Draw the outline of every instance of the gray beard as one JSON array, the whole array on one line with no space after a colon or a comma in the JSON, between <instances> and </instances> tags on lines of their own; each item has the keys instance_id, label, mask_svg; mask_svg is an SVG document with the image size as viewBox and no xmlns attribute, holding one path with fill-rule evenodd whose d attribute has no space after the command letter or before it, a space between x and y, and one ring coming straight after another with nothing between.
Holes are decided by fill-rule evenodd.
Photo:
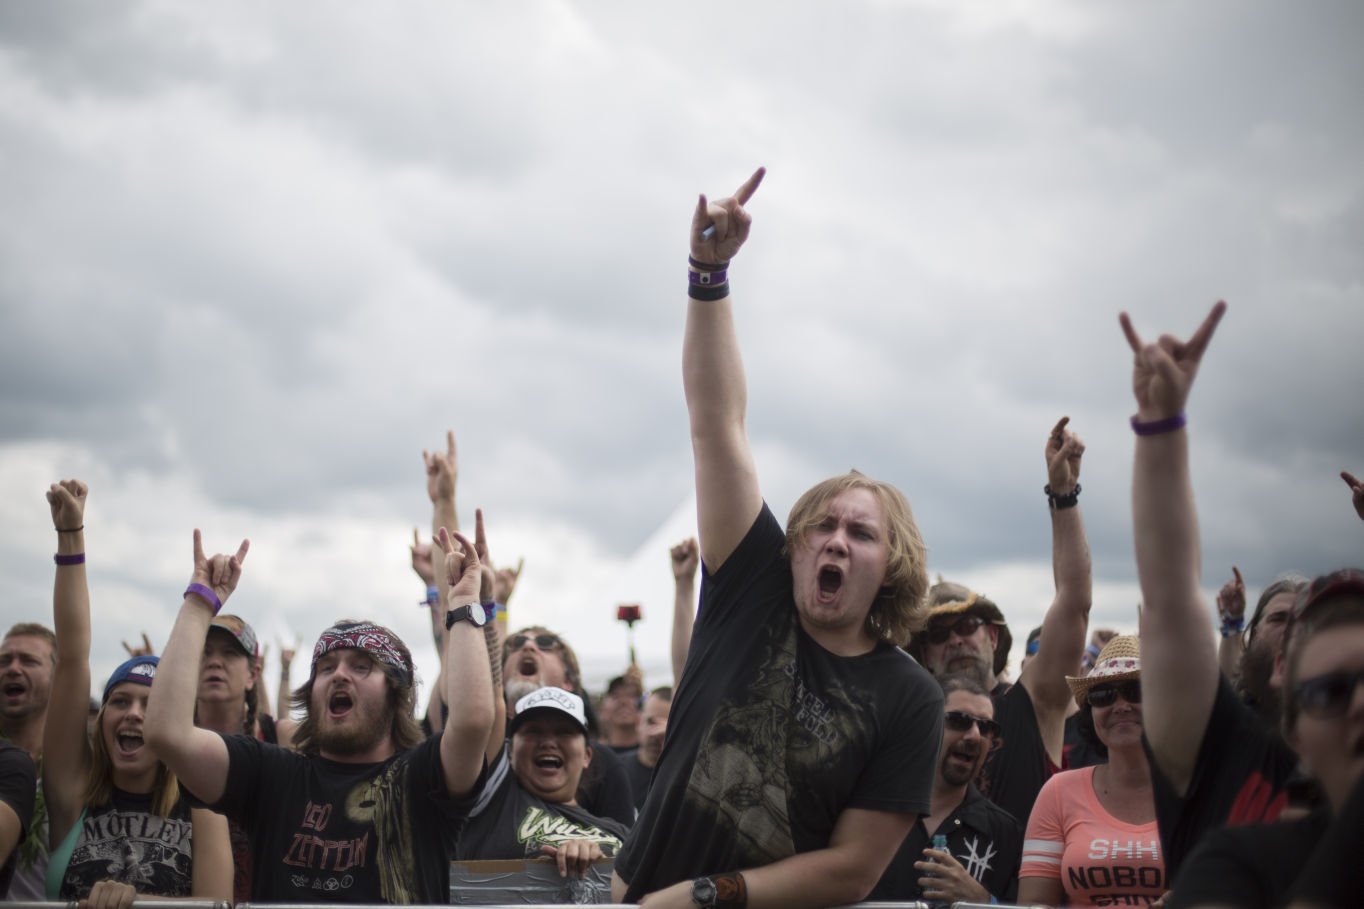
<instances>
[{"instance_id":1,"label":"gray beard","mask_svg":"<svg viewBox=\"0 0 1364 909\"><path fill-rule=\"evenodd\" d=\"M508 705L514 709L516 703L522 698L544 687L537 682L521 678L507 679L504 685L504 692Z\"/></svg>"},{"instance_id":2,"label":"gray beard","mask_svg":"<svg viewBox=\"0 0 1364 909\"><path fill-rule=\"evenodd\" d=\"M982 657L975 660L970 667L955 667L937 677L940 682L954 676L961 676L974 680L987 692L992 692L996 684L996 679L992 669L992 661Z\"/></svg>"}]
</instances>

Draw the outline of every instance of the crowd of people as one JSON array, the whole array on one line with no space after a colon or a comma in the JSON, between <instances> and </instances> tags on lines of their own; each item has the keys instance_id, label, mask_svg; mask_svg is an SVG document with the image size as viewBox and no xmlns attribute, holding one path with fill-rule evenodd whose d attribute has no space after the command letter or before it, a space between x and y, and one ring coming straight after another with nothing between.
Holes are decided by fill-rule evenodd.
<instances>
[{"instance_id":1,"label":"crowd of people","mask_svg":"<svg viewBox=\"0 0 1364 909\"><path fill-rule=\"evenodd\" d=\"M870 900L1166 907L1356 907L1364 896L1364 571L1273 578L1250 614L1239 566L1209 609L1200 592L1200 542L1189 469L1188 396L1225 307L1219 302L1191 337L1144 342L1126 313L1119 319L1133 356L1135 455L1132 510L1142 604L1137 635L1090 628L1092 573L1080 502L1084 445L1063 417L1047 433L1043 451L1056 592L1041 625L1027 636L1016 680L1005 673L1014 639L1003 608L987 594L928 574L925 546L906 498L891 484L854 472L821 481L799 497L783 526L763 499L745 429L746 391L729 282L730 265L747 240L761 168L729 198L699 201L692 216L683 371L694 453L698 535L668 552L675 592L669 684L649 688L634 664L593 698L568 639L542 626L508 632L504 617L521 569L494 566L483 514L476 509L472 538L460 530L455 439L424 457L432 536L413 535L411 565L425 587L440 674L419 705L412 652L393 630L370 618L340 618L315 641L305 683L289 692L289 649L274 710L264 693L262 652L249 618L223 611L248 570L248 541L214 555L194 529L189 579L175 624L160 656L138 647L92 699L84 482L62 479L47 494L56 540L52 628L35 619L12 626L0 646L0 895L118 909L146 896L265 902L448 903L451 861L543 858L567 879L610 868L610 899L653 907L832 907ZM1364 483L1345 472L1355 511L1364 520Z\"/></svg>"}]
</instances>

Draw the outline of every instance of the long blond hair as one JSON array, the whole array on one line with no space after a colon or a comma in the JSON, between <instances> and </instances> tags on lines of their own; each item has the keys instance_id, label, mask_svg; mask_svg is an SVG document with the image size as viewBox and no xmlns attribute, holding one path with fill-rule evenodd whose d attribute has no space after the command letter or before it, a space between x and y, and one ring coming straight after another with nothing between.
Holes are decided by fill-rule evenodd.
<instances>
[{"instance_id":1,"label":"long blond hair","mask_svg":"<svg viewBox=\"0 0 1364 909\"><path fill-rule=\"evenodd\" d=\"M929 585L926 567L926 547L907 500L895 486L854 471L824 480L805 492L790 510L786 531L786 553L788 557L825 517L830 502L842 492L853 489L866 489L874 495L882 506L889 535L889 549L883 585L867 616L867 630L873 637L900 646L907 644L913 632L923 628L927 619L925 596Z\"/></svg>"},{"instance_id":2,"label":"long blond hair","mask_svg":"<svg viewBox=\"0 0 1364 909\"><path fill-rule=\"evenodd\" d=\"M84 804L89 807L102 807L111 801L114 789L113 764L104 741L103 728L104 718L107 705L107 700L99 709L93 729L89 738L90 756L83 799ZM159 759L152 794L151 811L158 816L167 817L181 797L177 776Z\"/></svg>"}]
</instances>

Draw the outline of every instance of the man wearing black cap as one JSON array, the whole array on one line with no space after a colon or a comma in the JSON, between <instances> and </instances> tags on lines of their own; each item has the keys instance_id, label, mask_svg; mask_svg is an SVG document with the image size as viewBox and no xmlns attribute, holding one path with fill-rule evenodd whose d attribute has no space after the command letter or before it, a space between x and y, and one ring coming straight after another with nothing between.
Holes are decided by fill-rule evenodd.
<instances>
[{"instance_id":1,"label":"man wearing black cap","mask_svg":"<svg viewBox=\"0 0 1364 909\"><path fill-rule=\"evenodd\" d=\"M494 717L492 678L482 627L487 617L478 600L480 568L473 544L456 534L459 550L443 528L440 536L449 583L445 682L450 715L440 736L423 740L414 717L415 694L411 653L389 629L370 622L342 621L325 631L314 648L311 676L293 698L305 712L295 737L296 753L243 735L223 736L192 725L199 660L211 619L236 587L247 550L245 540L235 555L206 558L195 530L195 569L161 665L161 678L152 693L146 721L146 739L196 799L244 825L251 839L253 860L252 898L258 901L436 903L448 901L448 855L481 783L483 755Z\"/></svg>"},{"instance_id":2,"label":"man wearing black cap","mask_svg":"<svg viewBox=\"0 0 1364 909\"><path fill-rule=\"evenodd\" d=\"M928 592L931 609L927 631L915 635L908 649L937 677L963 672L973 674L996 698L995 718L1002 730L1002 744L986 762L981 789L991 800L1025 824L1040 788L1062 764L1065 717L1072 701L1064 676L1077 670L1084 650L1092 595L1091 566L1078 499L1081 489L1078 481L1084 445L1067 427L1068 418L1062 418L1049 435L1045 451L1049 482L1045 488L1051 515L1056 596L1045 615L1036 653L1029 659L1012 688L997 681L1006 664L1013 639L1000 609L993 601L960 585L941 582Z\"/></svg>"}]
</instances>

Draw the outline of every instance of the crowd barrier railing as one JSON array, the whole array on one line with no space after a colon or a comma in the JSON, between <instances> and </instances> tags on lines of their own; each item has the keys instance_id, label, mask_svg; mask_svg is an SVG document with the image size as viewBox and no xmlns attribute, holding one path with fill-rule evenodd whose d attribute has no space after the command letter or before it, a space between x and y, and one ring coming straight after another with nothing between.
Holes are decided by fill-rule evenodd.
<instances>
[{"instance_id":1,"label":"crowd barrier railing","mask_svg":"<svg viewBox=\"0 0 1364 909\"><path fill-rule=\"evenodd\" d=\"M356 902L345 904L334 902L239 902L235 909L335 909L342 905L351 906L351 909L389 909L389 904ZM143 906L147 909L232 909L232 903L211 899L134 899L132 905ZM912 902L858 902L835 909L930 909L929 903ZM951 909L1045 909L1045 907L1006 901L991 905L987 902L953 902ZM76 909L76 902L48 902L19 900L5 904L5 909ZM562 904L547 902L532 904L506 902L502 904L483 905L483 909L551 909ZM596 904L601 909L638 909L638 905L612 901L611 904ZM433 906L420 906L416 909L440 909Z\"/></svg>"}]
</instances>

